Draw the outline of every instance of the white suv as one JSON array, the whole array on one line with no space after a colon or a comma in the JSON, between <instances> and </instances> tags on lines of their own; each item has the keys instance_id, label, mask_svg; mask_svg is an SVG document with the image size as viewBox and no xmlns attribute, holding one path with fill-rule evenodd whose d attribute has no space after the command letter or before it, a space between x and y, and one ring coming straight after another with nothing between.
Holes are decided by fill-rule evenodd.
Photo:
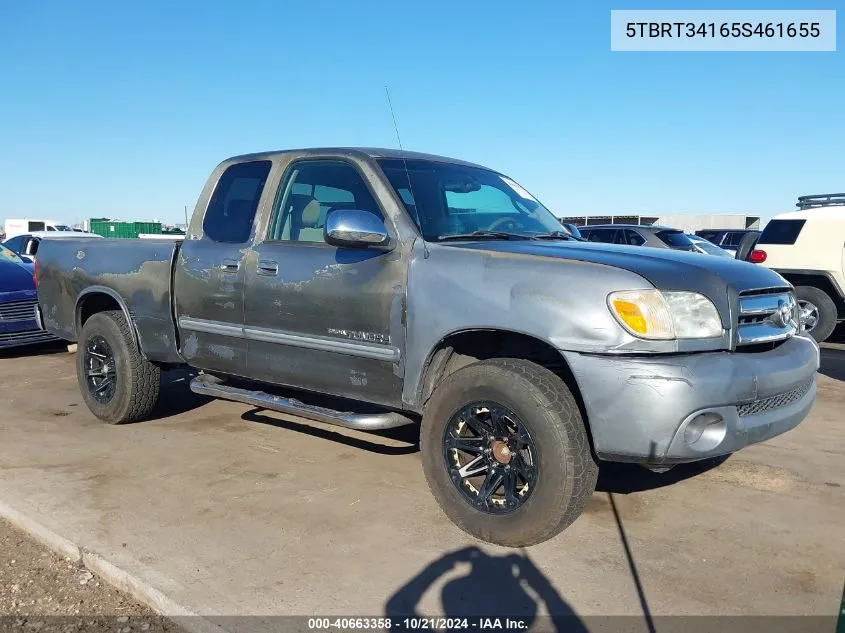
<instances>
[{"instance_id":1,"label":"white suv","mask_svg":"<svg viewBox=\"0 0 845 633\"><path fill-rule=\"evenodd\" d=\"M845 193L798 197L798 210L775 216L766 226L748 260L754 263L763 264L779 273L795 286L795 293L799 303L805 330L819 342L826 340L840 321L845 321Z\"/></svg>"}]
</instances>

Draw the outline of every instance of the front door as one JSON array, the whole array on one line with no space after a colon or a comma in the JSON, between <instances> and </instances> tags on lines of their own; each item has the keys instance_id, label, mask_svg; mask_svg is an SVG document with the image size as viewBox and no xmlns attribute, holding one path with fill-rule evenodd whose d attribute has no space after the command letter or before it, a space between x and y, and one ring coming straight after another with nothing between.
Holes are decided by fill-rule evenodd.
<instances>
[{"instance_id":1,"label":"front door","mask_svg":"<svg viewBox=\"0 0 845 633\"><path fill-rule=\"evenodd\" d=\"M384 217L363 177L352 163L335 160L303 160L292 163L280 186L265 239L257 239L246 260L244 330L249 343L248 364L250 378L357 399L364 399L390 406L401 405L404 341L404 305L407 270L399 253L357 248L339 248L325 243L323 232L327 213L335 209L363 209Z\"/></svg>"},{"instance_id":2,"label":"front door","mask_svg":"<svg viewBox=\"0 0 845 633\"><path fill-rule=\"evenodd\" d=\"M223 172L209 201L202 223L201 239L187 238L180 249L174 277L175 312L179 331L182 356L194 367L229 374L244 375L246 371L247 344L243 332L244 256L252 237L255 215L272 165L268 160L233 164Z\"/></svg>"}]
</instances>

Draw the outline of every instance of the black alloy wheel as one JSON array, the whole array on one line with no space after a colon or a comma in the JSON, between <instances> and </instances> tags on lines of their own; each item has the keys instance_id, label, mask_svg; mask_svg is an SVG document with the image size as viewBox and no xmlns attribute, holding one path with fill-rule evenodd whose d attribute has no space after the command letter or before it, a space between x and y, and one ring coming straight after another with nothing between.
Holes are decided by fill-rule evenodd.
<instances>
[{"instance_id":1,"label":"black alloy wheel","mask_svg":"<svg viewBox=\"0 0 845 633\"><path fill-rule=\"evenodd\" d=\"M114 396L117 383L117 374L114 354L109 344L103 336L97 335L88 340L84 352L85 381L89 392L94 399L103 404L109 403Z\"/></svg>"},{"instance_id":2,"label":"black alloy wheel","mask_svg":"<svg viewBox=\"0 0 845 633\"><path fill-rule=\"evenodd\" d=\"M535 447L529 431L510 409L491 401L479 401L464 406L452 416L445 428L443 439L443 454L450 478L465 500L477 510L494 515L511 513L523 506L534 490L538 476L538 460Z\"/></svg>"}]
</instances>

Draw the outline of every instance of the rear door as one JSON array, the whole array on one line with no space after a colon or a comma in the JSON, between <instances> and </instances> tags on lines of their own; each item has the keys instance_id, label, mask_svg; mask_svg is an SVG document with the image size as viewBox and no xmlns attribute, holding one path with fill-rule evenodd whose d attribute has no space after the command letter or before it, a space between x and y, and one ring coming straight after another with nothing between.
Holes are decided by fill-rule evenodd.
<instances>
[{"instance_id":1,"label":"rear door","mask_svg":"<svg viewBox=\"0 0 845 633\"><path fill-rule=\"evenodd\" d=\"M272 163L268 161L252 161L230 165L221 175L210 198L202 220L201 236L192 234L186 238L180 250L174 276L175 312L181 340L181 353L194 367L243 376L246 372L247 345L243 332L244 257L253 236L255 219Z\"/></svg>"}]
</instances>

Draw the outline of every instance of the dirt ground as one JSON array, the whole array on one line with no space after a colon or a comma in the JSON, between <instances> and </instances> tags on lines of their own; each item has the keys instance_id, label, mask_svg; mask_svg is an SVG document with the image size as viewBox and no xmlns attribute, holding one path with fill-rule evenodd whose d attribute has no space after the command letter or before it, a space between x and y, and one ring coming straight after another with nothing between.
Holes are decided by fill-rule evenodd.
<instances>
[{"instance_id":1,"label":"dirt ground","mask_svg":"<svg viewBox=\"0 0 845 633\"><path fill-rule=\"evenodd\" d=\"M0 518L0 631L38 631L38 633L106 630L120 632L180 633L181 629L172 622L153 613L150 609L110 586L84 568L52 552Z\"/></svg>"},{"instance_id":2,"label":"dirt ground","mask_svg":"<svg viewBox=\"0 0 845 633\"><path fill-rule=\"evenodd\" d=\"M680 467L660 476L634 466L604 464L597 490L581 518L552 541L518 551L488 546L464 535L442 515L427 488L420 469L417 435L411 427L378 434L360 433L191 395L183 377L168 375L161 405L149 421L117 427L101 424L88 413L78 391L72 356L62 348L0 354L0 501L121 568L189 610L212 619L232 616L341 615L377 616L395 612L450 616L464 610L562 614L585 618L613 615L635 618L629 630L648 631L651 616L835 616L840 608L845 567L845 423L845 349L833 346L823 351L818 400L809 417L793 431L735 454L720 464ZM119 632L150 612L93 579L80 586L80 570L13 535L0 542L0 613L22 614L46 626L58 613L69 626L108 613L108 631ZM514 569L537 585L523 591ZM27 561L28 573L11 567L10 560Z\"/></svg>"}]
</instances>

